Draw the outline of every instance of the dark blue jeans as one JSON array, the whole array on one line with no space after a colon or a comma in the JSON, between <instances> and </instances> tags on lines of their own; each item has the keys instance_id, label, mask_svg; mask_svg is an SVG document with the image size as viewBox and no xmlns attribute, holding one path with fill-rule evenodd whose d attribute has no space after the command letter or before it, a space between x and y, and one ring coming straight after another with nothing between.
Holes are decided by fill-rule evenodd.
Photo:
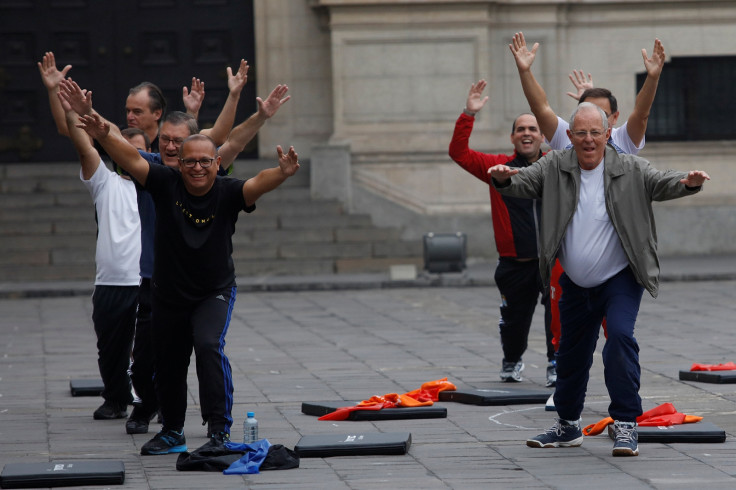
<instances>
[{"instance_id":1,"label":"dark blue jeans","mask_svg":"<svg viewBox=\"0 0 736 490\"><path fill-rule=\"evenodd\" d=\"M564 272L559 280L563 293L559 303L561 330L560 346L557 355L557 379L554 400L559 417L568 420L577 420L582 413L590 370L602 320L607 319L607 340L603 350L604 376L610 398L609 415L616 421L634 421L642 413L641 400L639 393L640 382L639 347L633 334L644 288L638 284L628 266L601 285L585 289L573 283Z\"/></svg>"}]
</instances>

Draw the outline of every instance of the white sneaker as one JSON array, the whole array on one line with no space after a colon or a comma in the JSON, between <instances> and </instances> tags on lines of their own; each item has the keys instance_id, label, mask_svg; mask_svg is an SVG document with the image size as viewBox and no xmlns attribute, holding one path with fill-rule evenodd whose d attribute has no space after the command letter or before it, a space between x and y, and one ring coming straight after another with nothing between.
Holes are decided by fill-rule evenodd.
<instances>
[{"instance_id":1,"label":"white sneaker","mask_svg":"<svg viewBox=\"0 0 736 490\"><path fill-rule=\"evenodd\" d=\"M507 382L521 382L523 379L521 373L525 367L523 363L520 359L517 363L503 361L503 366L501 371L499 375L501 380Z\"/></svg>"}]
</instances>

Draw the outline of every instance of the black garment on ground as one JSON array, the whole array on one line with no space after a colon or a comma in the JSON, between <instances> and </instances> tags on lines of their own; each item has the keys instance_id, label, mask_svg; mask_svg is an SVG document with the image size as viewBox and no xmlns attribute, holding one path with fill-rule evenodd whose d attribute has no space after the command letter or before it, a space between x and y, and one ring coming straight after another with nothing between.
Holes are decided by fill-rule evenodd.
<instances>
[{"instance_id":1,"label":"black garment on ground","mask_svg":"<svg viewBox=\"0 0 736 490\"><path fill-rule=\"evenodd\" d=\"M176 463L176 469L180 471L217 471L221 472L228 468L231 464L241 458L246 452L231 450L222 445L212 445L207 444L190 453L186 452L180 454ZM271 470L285 470L299 467L299 457L296 452L280 444L269 446L268 452L265 459L259 468L260 471Z\"/></svg>"}]
</instances>

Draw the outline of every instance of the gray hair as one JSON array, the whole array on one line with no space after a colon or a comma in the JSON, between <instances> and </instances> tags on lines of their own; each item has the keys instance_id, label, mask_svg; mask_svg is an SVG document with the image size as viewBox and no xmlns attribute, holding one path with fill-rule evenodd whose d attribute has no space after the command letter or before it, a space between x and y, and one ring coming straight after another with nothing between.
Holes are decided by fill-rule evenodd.
<instances>
[{"instance_id":1,"label":"gray hair","mask_svg":"<svg viewBox=\"0 0 736 490\"><path fill-rule=\"evenodd\" d=\"M190 133L190 135L199 133L197 121L192 115L179 111L173 111L168 113L164 119L164 122L177 126L185 124Z\"/></svg>"},{"instance_id":2,"label":"gray hair","mask_svg":"<svg viewBox=\"0 0 736 490\"><path fill-rule=\"evenodd\" d=\"M572 129L574 126L574 121L577 114L582 110L588 110L592 108L596 110L599 114L601 118L602 123L604 132L608 130L609 126L607 117L605 111L598 106L592 103L588 102L581 102L575 109L572 114L569 120L569 127Z\"/></svg>"}]
</instances>

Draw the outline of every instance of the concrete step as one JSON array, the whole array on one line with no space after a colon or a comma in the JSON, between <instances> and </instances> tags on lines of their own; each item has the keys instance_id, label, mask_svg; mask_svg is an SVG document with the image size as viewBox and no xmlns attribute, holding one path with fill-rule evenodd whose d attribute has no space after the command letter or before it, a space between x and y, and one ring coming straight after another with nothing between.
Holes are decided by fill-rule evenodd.
<instances>
[{"instance_id":1,"label":"concrete step","mask_svg":"<svg viewBox=\"0 0 736 490\"><path fill-rule=\"evenodd\" d=\"M299 172L274 191L261 197L255 212L241 215L233 239L233 258L238 276L327 274L384 271L393 264L421 263L421 243L401 241L401 229L375 227L369 214L349 214L338 200L312 200L309 185L309 161L303 161ZM23 165L0 165L0 281L30 281L93 280L95 273L95 249L97 228L91 196L79 179L79 165L75 161L55 164ZM277 164L275 157L270 159L236 161L232 177L246 179Z\"/></svg>"},{"instance_id":2,"label":"concrete step","mask_svg":"<svg viewBox=\"0 0 736 490\"><path fill-rule=\"evenodd\" d=\"M4 282L32 282L55 281L81 281L81 280L93 282L95 275L95 269L94 260L90 263L82 264L57 264L51 265L47 264L41 265L14 264L10 265L0 265L0 277L2 277Z\"/></svg>"}]
</instances>

